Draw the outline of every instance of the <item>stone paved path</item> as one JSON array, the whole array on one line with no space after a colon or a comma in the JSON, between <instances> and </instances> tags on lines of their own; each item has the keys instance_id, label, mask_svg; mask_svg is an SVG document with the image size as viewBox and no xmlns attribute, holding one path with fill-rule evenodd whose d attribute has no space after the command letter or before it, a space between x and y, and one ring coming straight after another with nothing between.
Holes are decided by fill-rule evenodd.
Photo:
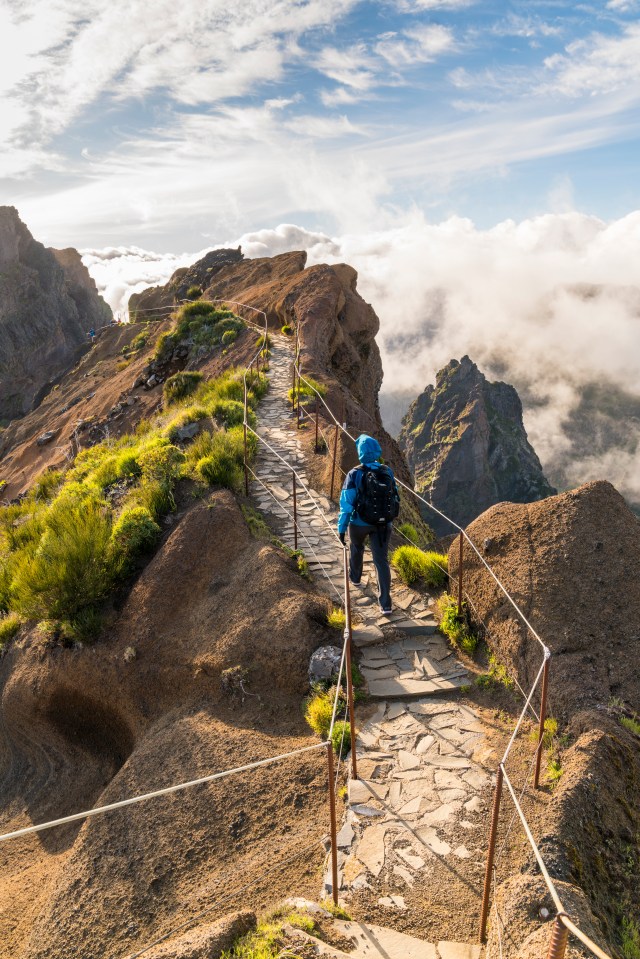
<instances>
[{"instance_id":1,"label":"stone paved path","mask_svg":"<svg viewBox=\"0 0 640 959\"><path fill-rule=\"evenodd\" d=\"M436 632L432 598L425 598L392 579L393 615L382 617L377 603L375 570L366 553L362 587L352 589L353 610L358 620L353 643L360 648L360 667L375 709L367 721L358 721L357 753L360 779L349 783L347 813L339 835L339 879L342 896L368 890L381 908L403 912L416 889L434 880L434 869L441 863L455 864L473 858L481 870L482 860L478 847L485 835L479 827L490 796L490 777L485 767L493 752L486 744L482 724L471 709L456 702L457 689L469 681L466 670L444 638ZM258 433L288 461L295 464L300 476L309 487L303 451L287 397L291 382L292 347L275 336L270 365L271 388L259 407ZM343 586L342 548L304 491L298 490L298 512L302 535L298 539L319 587L324 583L334 602L341 603ZM292 472L273 454L260 445L254 472L272 490L270 495L254 480L251 494L286 544L293 547L293 524L286 511L293 513ZM311 491L334 527L338 509L324 495ZM379 891L401 888L403 893L379 896ZM330 868L325 877L325 889L331 890Z\"/></svg>"}]
</instances>

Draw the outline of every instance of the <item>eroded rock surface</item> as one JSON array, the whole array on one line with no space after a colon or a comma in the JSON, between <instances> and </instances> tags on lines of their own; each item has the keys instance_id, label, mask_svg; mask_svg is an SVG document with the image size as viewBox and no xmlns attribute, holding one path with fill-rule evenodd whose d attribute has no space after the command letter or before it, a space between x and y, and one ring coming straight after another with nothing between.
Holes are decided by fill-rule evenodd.
<instances>
[{"instance_id":1,"label":"eroded rock surface","mask_svg":"<svg viewBox=\"0 0 640 959\"><path fill-rule=\"evenodd\" d=\"M59 251L48 249L34 239L14 207L0 207L0 421L23 415L38 402L46 388L71 366L88 346L88 330L98 330L111 320L111 311L98 292L77 251L72 249Z\"/></svg>"},{"instance_id":2,"label":"eroded rock surface","mask_svg":"<svg viewBox=\"0 0 640 959\"><path fill-rule=\"evenodd\" d=\"M522 406L516 390L505 382L490 383L467 355L460 362L453 360L437 374L435 387L429 385L413 404L404 418L399 443L414 474L417 489L436 507L461 525L466 525L496 502L531 502L556 493L545 478L539 459L528 441L522 418ZM425 517L439 535L445 535L454 531L450 524L429 510Z\"/></svg>"}]
</instances>

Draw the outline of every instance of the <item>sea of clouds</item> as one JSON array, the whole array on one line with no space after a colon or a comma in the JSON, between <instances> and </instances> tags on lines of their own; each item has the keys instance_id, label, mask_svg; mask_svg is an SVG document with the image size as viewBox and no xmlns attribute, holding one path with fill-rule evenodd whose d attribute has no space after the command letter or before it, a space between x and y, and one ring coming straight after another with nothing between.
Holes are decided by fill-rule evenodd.
<instances>
[{"instance_id":1,"label":"sea of clouds","mask_svg":"<svg viewBox=\"0 0 640 959\"><path fill-rule=\"evenodd\" d=\"M565 427L587 384L609 385L639 399L640 321L640 210L610 223L579 213L548 214L517 223L509 220L483 231L468 220L456 217L431 225L419 211L381 232L333 236L286 224L215 244L242 248L247 257L269 256L295 249L308 250L308 263L347 262L358 270L358 291L372 304L381 321L380 343L384 369L382 405L388 427L396 431L400 414L426 385L435 381L435 372L451 359L468 354L489 377L513 383L522 395L528 435L550 477L562 461L567 485L605 477L636 502L640 502L640 422L630 418L625 450L596 451L585 448L565 462L571 443ZM124 310L130 293L167 280L176 268L194 263L206 250L187 254L156 254L135 247L83 251L83 259L113 310Z\"/></svg>"}]
</instances>

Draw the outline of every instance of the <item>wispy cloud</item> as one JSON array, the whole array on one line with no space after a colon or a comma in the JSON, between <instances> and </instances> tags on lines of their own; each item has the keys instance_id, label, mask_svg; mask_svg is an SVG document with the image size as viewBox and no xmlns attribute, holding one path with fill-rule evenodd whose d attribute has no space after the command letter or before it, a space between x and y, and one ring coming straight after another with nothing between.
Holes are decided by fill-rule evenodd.
<instances>
[{"instance_id":1,"label":"wispy cloud","mask_svg":"<svg viewBox=\"0 0 640 959\"><path fill-rule=\"evenodd\" d=\"M605 36L597 33L585 39L576 41L567 46L565 53L550 57L545 60L545 66L551 75L550 79L541 89L571 97L590 96L626 90L631 100L640 100L640 23L625 25L622 36Z\"/></svg>"},{"instance_id":2,"label":"wispy cloud","mask_svg":"<svg viewBox=\"0 0 640 959\"><path fill-rule=\"evenodd\" d=\"M375 45L375 52L384 58L389 64L395 68L433 61L438 57L455 49L455 43L453 31L449 28L438 24L424 24L398 33L392 32L382 36Z\"/></svg>"}]
</instances>

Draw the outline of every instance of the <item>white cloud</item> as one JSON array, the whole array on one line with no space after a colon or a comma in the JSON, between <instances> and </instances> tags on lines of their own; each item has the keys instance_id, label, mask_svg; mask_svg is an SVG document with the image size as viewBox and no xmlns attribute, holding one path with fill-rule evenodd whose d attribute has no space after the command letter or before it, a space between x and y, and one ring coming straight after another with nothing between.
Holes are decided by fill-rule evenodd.
<instances>
[{"instance_id":1,"label":"white cloud","mask_svg":"<svg viewBox=\"0 0 640 959\"><path fill-rule=\"evenodd\" d=\"M343 115L336 117L325 117L310 115L301 115L293 118L285 123L286 128L298 135L321 139L329 139L357 135L366 135L366 131L362 127L352 124L348 117Z\"/></svg>"},{"instance_id":2,"label":"white cloud","mask_svg":"<svg viewBox=\"0 0 640 959\"><path fill-rule=\"evenodd\" d=\"M344 49L335 47L326 47L320 51L313 64L318 71L343 86L352 88L358 91L367 91L374 84L376 77L376 64L364 43L358 43Z\"/></svg>"},{"instance_id":3,"label":"white cloud","mask_svg":"<svg viewBox=\"0 0 640 959\"><path fill-rule=\"evenodd\" d=\"M435 60L440 55L450 52L455 49L454 33L447 27L436 24L426 24L398 33L390 33L379 39L375 46L375 52L384 58L395 69Z\"/></svg>"},{"instance_id":4,"label":"white cloud","mask_svg":"<svg viewBox=\"0 0 640 959\"><path fill-rule=\"evenodd\" d=\"M398 9L407 13L413 13L431 10L454 10L463 9L474 5L478 0L397 0Z\"/></svg>"},{"instance_id":5,"label":"white cloud","mask_svg":"<svg viewBox=\"0 0 640 959\"><path fill-rule=\"evenodd\" d=\"M621 36L614 37L595 34L586 39L576 41L568 45L564 54L558 54L546 59L544 64L553 76L542 88L543 92L552 91L569 97L590 96L615 92L622 90L627 91L630 101L640 100L640 23L626 25Z\"/></svg>"},{"instance_id":6,"label":"white cloud","mask_svg":"<svg viewBox=\"0 0 640 959\"><path fill-rule=\"evenodd\" d=\"M524 397L526 430L544 465L551 466L564 456L569 442L562 424L578 403L583 385L592 381L616 386L640 397L637 369L637 346L640 335L640 287L637 281L637 264L640 260L640 210L610 224L578 213L549 214L520 222L506 221L489 230L479 230L468 220L453 218L431 225L417 212L383 230L332 236L287 224L234 237L222 245L238 246L250 257L273 255L292 249L307 249L310 262L349 262L359 272L358 289L381 318L381 342L385 375L383 391L421 392L445 363L468 353L490 377L513 381ZM115 307L120 289L165 281L176 267L195 261L203 252L178 257L147 254L138 249L110 250L87 253L84 258L100 286L107 290ZM638 438L637 451L601 458L589 451L571 466L570 481L576 483L595 478L609 477L628 495L640 496L640 428L629 422L629 439Z\"/></svg>"}]
</instances>

